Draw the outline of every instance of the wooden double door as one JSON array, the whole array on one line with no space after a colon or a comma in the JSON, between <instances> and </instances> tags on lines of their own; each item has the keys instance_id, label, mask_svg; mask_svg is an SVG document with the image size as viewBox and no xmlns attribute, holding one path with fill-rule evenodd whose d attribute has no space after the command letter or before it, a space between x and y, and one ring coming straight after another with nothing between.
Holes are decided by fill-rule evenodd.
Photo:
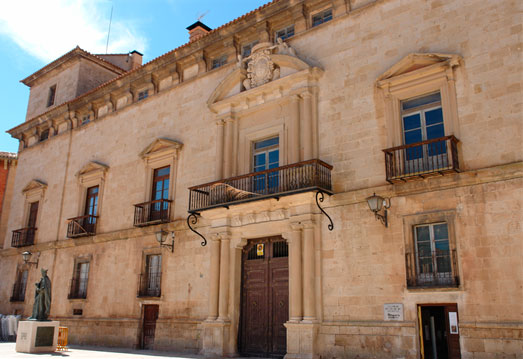
<instances>
[{"instance_id":1,"label":"wooden double door","mask_svg":"<svg viewBox=\"0 0 523 359\"><path fill-rule=\"evenodd\" d=\"M283 357L286 352L286 329L283 324L289 320L289 293L288 246L286 241L281 236L251 240L243 251L242 266L242 282L240 328L239 333L239 352L246 356Z\"/></svg>"}]
</instances>

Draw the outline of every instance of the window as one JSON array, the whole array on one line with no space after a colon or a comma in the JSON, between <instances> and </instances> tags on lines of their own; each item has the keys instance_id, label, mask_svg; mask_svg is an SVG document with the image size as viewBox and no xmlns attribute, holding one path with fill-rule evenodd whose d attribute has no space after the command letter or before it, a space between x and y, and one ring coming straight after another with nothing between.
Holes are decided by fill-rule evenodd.
<instances>
[{"instance_id":1,"label":"window","mask_svg":"<svg viewBox=\"0 0 523 359\"><path fill-rule=\"evenodd\" d=\"M409 145L428 140L437 139L445 136L440 92L437 92L432 94L401 101L402 120L404 144ZM446 154L447 150L445 141L439 141L417 146L410 146L405 149L405 162L406 171L416 172L432 170L436 168L447 167L448 163Z\"/></svg>"},{"instance_id":2,"label":"window","mask_svg":"<svg viewBox=\"0 0 523 359\"><path fill-rule=\"evenodd\" d=\"M40 134L40 139L39 137L40 142L47 140L49 136L49 129L45 129L47 130L43 130Z\"/></svg>"},{"instance_id":3,"label":"window","mask_svg":"<svg viewBox=\"0 0 523 359\"><path fill-rule=\"evenodd\" d=\"M155 169L153 175L153 183L151 201L152 201L151 212L151 220L153 221L163 219L168 212L168 207L169 203L163 200L168 200L169 190L170 166L166 166L158 169Z\"/></svg>"},{"instance_id":4,"label":"window","mask_svg":"<svg viewBox=\"0 0 523 359\"><path fill-rule=\"evenodd\" d=\"M92 233L96 233L95 229L97 217L98 209L98 204L99 186L88 187L87 191L85 209L85 213L86 219L84 224L87 232Z\"/></svg>"},{"instance_id":5,"label":"window","mask_svg":"<svg viewBox=\"0 0 523 359\"><path fill-rule=\"evenodd\" d=\"M14 285L12 295L10 299L11 302L23 302L25 299L25 294L28 274L28 270L18 270L16 280Z\"/></svg>"},{"instance_id":6,"label":"window","mask_svg":"<svg viewBox=\"0 0 523 359\"><path fill-rule=\"evenodd\" d=\"M88 114L89 115L84 115L82 118L81 125L84 125L90 122L90 115Z\"/></svg>"},{"instance_id":7,"label":"window","mask_svg":"<svg viewBox=\"0 0 523 359\"><path fill-rule=\"evenodd\" d=\"M13 231L12 239L11 243L12 247L20 247L33 245L36 240L36 232L39 221L38 212L39 208L39 204L43 199L47 184L38 180L31 180L24 188L22 191L25 197L23 220L21 224L24 227Z\"/></svg>"},{"instance_id":8,"label":"window","mask_svg":"<svg viewBox=\"0 0 523 359\"><path fill-rule=\"evenodd\" d=\"M149 96L148 95L149 90L145 90L138 93L138 101L140 101L145 99Z\"/></svg>"},{"instance_id":9,"label":"window","mask_svg":"<svg viewBox=\"0 0 523 359\"><path fill-rule=\"evenodd\" d=\"M253 172L258 172L279 167L279 137L273 137L271 138L259 141L253 143ZM279 172L275 171L255 176L254 181L254 192L276 191L279 181Z\"/></svg>"},{"instance_id":10,"label":"window","mask_svg":"<svg viewBox=\"0 0 523 359\"><path fill-rule=\"evenodd\" d=\"M258 44L258 40L257 40L242 46L242 57L245 57L243 58L250 56L251 52L253 47Z\"/></svg>"},{"instance_id":11,"label":"window","mask_svg":"<svg viewBox=\"0 0 523 359\"><path fill-rule=\"evenodd\" d=\"M152 254L145 257L145 270L141 276L140 285L140 289L138 295L144 297L160 297L161 293L161 265L162 259L161 255L157 254Z\"/></svg>"},{"instance_id":12,"label":"window","mask_svg":"<svg viewBox=\"0 0 523 359\"><path fill-rule=\"evenodd\" d=\"M228 56L224 55L222 57L216 58L212 60L212 67L210 68L214 69L222 66L226 64L227 62L227 57Z\"/></svg>"},{"instance_id":13,"label":"window","mask_svg":"<svg viewBox=\"0 0 523 359\"><path fill-rule=\"evenodd\" d=\"M314 27L326 22L332 20L332 9L328 9L323 11L322 11L313 15L312 18L312 27Z\"/></svg>"},{"instance_id":14,"label":"window","mask_svg":"<svg viewBox=\"0 0 523 359\"><path fill-rule=\"evenodd\" d=\"M421 286L429 285L436 286L446 286L454 284L454 278L452 274L452 264L447 223L434 223L436 224L419 225L414 227L417 283Z\"/></svg>"},{"instance_id":15,"label":"window","mask_svg":"<svg viewBox=\"0 0 523 359\"><path fill-rule=\"evenodd\" d=\"M56 89L56 85L54 85L49 88L47 104L47 107L54 105L55 101Z\"/></svg>"},{"instance_id":16,"label":"window","mask_svg":"<svg viewBox=\"0 0 523 359\"><path fill-rule=\"evenodd\" d=\"M378 78L376 84L382 95L387 134L387 144L388 148L384 149L387 181L392 183L434 175L456 172L460 170L458 142L459 130L457 114L457 106L454 79L454 68L460 65L461 59L458 55L428 53L430 54L410 54L389 69Z\"/></svg>"},{"instance_id":17,"label":"window","mask_svg":"<svg viewBox=\"0 0 523 359\"><path fill-rule=\"evenodd\" d=\"M36 229L36 224L38 212L39 203L38 201L36 202L32 202L29 207L29 214L27 224L25 240L28 246L29 245L34 244L35 233Z\"/></svg>"},{"instance_id":18,"label":"window","mask_svg":"<svg viewBox=\"0 0 523 359\"><path fill-rule=\"evenodd\" d=\"M89 261L79 261L75 264L75 268L71 285L71 289L69 299L85 299L87 295L87 291L88 279L90 263Z\"/></svg>"},{"instance_id":19,"label":"window","mask_svg":"<svg viewBox=\"0 0 523 359\"><path fill-rule=\"evenodd\" d=\"M283 29L276 31L275 36L276 40L277 38L281 38L283 40L285 40L293 36L294 36L294 24Z\"/></svg>"}]
</instances>

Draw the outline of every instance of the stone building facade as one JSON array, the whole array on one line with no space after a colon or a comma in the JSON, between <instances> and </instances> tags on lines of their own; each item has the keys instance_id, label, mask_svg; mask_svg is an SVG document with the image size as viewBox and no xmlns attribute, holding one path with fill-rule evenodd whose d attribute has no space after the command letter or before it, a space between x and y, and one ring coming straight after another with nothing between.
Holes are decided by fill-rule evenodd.
<instances>
[{"instance_id":1,"label":"stone building facade","mask_svg":"<svg viewBox=\"0 0 523 359\"><path fill-rule=\"evenodd\" d=\"M517 1L276 0L212 31L203 25L189 26L194 36L190 42L141 66L141 54L96 56L77 48L24 80L31 90L26 121L8 132L20 141L18 168L0 259L0 312L29 314L39 267L48 268L53 285L51 316L69 328L70 343L149 348L214 356L259 355L312 358L517 358L523 351L522 177L521 32ZM34 254L28 264L21 259L24 250Z\"/></svg>"}]
</instances>

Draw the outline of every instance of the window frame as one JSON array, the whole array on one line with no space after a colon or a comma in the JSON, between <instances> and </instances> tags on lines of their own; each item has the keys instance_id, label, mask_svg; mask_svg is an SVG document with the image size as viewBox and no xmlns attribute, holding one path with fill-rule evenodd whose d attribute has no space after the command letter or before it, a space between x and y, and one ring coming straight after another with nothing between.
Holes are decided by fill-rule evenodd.
<instances>
[{"instance_id":1,"label":"window frame","mask_svg":"<svg viewBox=\"0 0 523 359\"><path fill-rule=\"evenodd\" d=\"M23 220L21 228L26 228L29 222L30 212L32 203L38 202L38 209L35 222L35 226L34 228L38 229L40 226L40 221L42 209L44 201L45 192L47 188L47 184L37 180L32 180L22 191L25 197L23 213ZM34 237L34 244L38 243L38 231L39 230L35 230Z\"/></svg>"},{"instance_id":2,"label":"window frame","mask_svg":"<svg viewBox=\"0 0 523 359\"><path fill-rule=\"evenodd\" d=\"M149 96L149 89L145 89L143 90L138 92L137 99L137 101L141 101L147 99Z\"/></svg>"},{"instance_id":3,"label":"window frame","mask_svg":"<svg viewBox=\"0 0 523 359\"><path fill-rule=\"evenodd\" d=\"M21 265L16 269L16 274L15 281L13 285L13 289L12 294L10 300L12 302L25 302L25 300L27 292L27 284L29 276L29 269L27 265ZM25 281L23 284L23 290L21 289L21 285L24 272L25 274L26 272ZM15 291L15 289L18 285L18 292L16 297L14 297ZM20 292L23 292L23 298L19 298L21 297Z\"/></svg>"},{"instance_id":4,"label":"window frame","mask_svg":"<svg viewBox=\"0 0 523 359\"><path fill-rule=\"evenodd\" d=\"M227 64L228 56L226 55L222 55L212 59L211 64L211 70L219 68Z\"/></svg>"},{"instance_id":5,"label":"window frame","mask_svg":"<svg viewBox=\"0 0 523 359\"><path fill-rule=\"evenodd\" d=\"M311 27L312 28L316 27L328 22L332 21L334 18L334 11L333 7L330 7L311 13L310 17L310 21ZM315 24L314 19L315 17L321 15L321 22ZM330 19L326 20L325 19L325 14L327 13L330 12Z\"/></svg>"},{"instance_id":6,"label":"window frame","mask_svg":"<svg viewBox=\"0 0 523 359\"><path fill-rule=\"evenodd\" d=\"M98 187L98 200L96 216L96 231L99 232L100 228L100 223L103 205L103 196L105 185L105 177L109 167L98 162L91 161L84 165L76 175L78 180L78 190L77 199L78 207L77 205L76 215L70 217L77 217L87 215L86 211L88 198L87 197L89 188Z\"/></svg>"},{"instance_id":7,"label":"window frame","mask_svg":"<svg viewBox=\"0 0 523 359\"><path fill-rule=\"evenodd\" d=\"M258 44L259 44L259 40L254 40L248 43L242 44L241 49L241 54L242 58L246 58L250 56L252 53L252 48ZM249 48L249 52L246 56L245 52L245 49L248 48Z\"/></svg>"},{"instance_id":8,"label":"window frame","mask_svg":"<svg viewBox=\"0 0 523 359\"><path fill-rule=\"evenodd\" d=\"M283 42L284 41L294 36L295 36L295 26L296 25L292 24L285 27L279 29L274 32L274 39L277 40L278 38L282 38ZM285 32L285 36L284 37L278 36L278 33L283 31ZM289 29L292 28L292 35L288 35Z\"/></svg>"},{"instance_id":9,"label":"window frame","mask_svg":"<svg viewBox=\"0 0 523 359\"><path fill-rule=\"evenodd\" d=\"M456 210L439 210L431 212L403 216L404 243L406 264L405 264L406 282L406 290L411 291L458 290L462 289L463 283L460 262L458 243L456 237L456 230L455 226ZM415 227L438 224L440 223L447 223L449 249L451 269L451 277L457 280L457 283L446 285L409 285L408 280L410 278L417 279L418 275L417 253ZM410 262L410 266L406 263Z\"/></svg>"},{"instance_id":10,"label":"window frame","mask_svg":"<svg viewBox=\"0 0 523 359\"><path fill-rule=\"evenodd\" d=\"M153 299L157 298L161 298L163 294L162 291L164 278L164 259L160 248L154 247L155 248L150 248L142 250L142 259L140 269L140 273L138 287L138 298ZM140 282L141 278L147 275L148 277L147 268L147 258L151 256L160 256L160 268L159 266L160 273L160 277L159 288L160 294L158 297L154 296L140 295L140 291L142 291L142 286L141 288L142 283ZM149 279L147 276L147 282ZM156 239L153 240L156 241Z\"/></svg>"},{"instance_id":11,"label":"window frame","mask_svg":"<svg viewBox=\"0 0 523 359\"><path fill-rule=\"evenodd\" d=\"M79 256L74 259L73 271L68 299L77 300L86 300L89 291L88 289L92 258L92 255L88 255L86 256ZM85 293L82 295L80 295L80 283L76 284L76 282L80 280L81 276L80 268L84 264L88 265L86 278L85 283Z\"/></svg>"},{"instance_id":12,"label":"window frame","mask_svg":"<svg viewBox=\"0 0 523 359\"><path fill-rule=\"evenodd\" d=\"M433 54L410 54L393 66L377 79L376 85L381 95L381 105L383 105L387 134L387 148L404 145L403 135L402 110L401 105L402 101L424 96L437 92L440 92L445 136L453 135L459 138L459 131L454 68L460 65L461 57L457 55ZM438 58L440 62L435 62L434 58ZM417 68L409 72L412 67ZM461 150L457 154L461 157Z\"/></svg>"},{"instance_id":13,"label":"window frame","mask_svg":"<svg viewBox=\"0 0 523 359\"><path fill-rule=\"evenodd\" d=\"M46 107L48 108L54 105L56 100L56 91L57 85L55 84L51 86L50 85L48 92L47 102L47 106Z\"/></svg>"}]
</instances>

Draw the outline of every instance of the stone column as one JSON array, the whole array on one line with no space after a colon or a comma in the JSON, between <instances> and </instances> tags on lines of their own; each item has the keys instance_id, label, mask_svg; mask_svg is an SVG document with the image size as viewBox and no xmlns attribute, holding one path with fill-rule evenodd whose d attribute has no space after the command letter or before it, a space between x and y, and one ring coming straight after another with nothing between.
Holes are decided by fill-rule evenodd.
<instances>
[{"instance_id":1,"label":"stone column","mask_svg":"<svg viewBox=\"0 0 523 359\"><path fill-rule=\"evenodd\" d=\"M300 161L300 102L298 96L291 96L290 113L290 121L288 133L289 142L287 146L289 155L288 156L288 164L296 163Z\"/></svg>"},{"instance_id":2,"label":"stone column","mask_svg":"<svg viewBox=\"0 0 523 359\"><path fill-rule=\"evenodd\" d=\"M208 316L207 320L215 320L218 316L218 300L219 286L220 264L220 242L219 237L210 239L211 255L210 278L209 305Z\"/></svg>"},{"instance_id":3,"label":"stone column","mask_svg":"<svg viewBox=\"0 0 523 359\"><path fill-rule=\"evenodd\" d=\"M229 259L230 247L229 243L230 241L228 237L222 237L221 242L220 268L219 291L219 313L218 320L223 321L228 321L229 319L228 305L229 291Z\"/></svg>"},{"instance_id":4,"label":"stone column","mask_svg":"<svg viewBox=\"0 0 523 359\"><path fill-rule=\"evenodd\" d=\"M215 179L218 180L223 179L224 150L224 120L219 120L216 122L217 126L217 141L216 164L216 168Z\"/></svg>"},{"instance_id":5,"label":"stone column","mask_svg":"<svg viewBox=\"0 0 523 359\"><path fill-rule=\"evenodd\" d=\"M303 311L304 315L303 320L309 322L313 322L316 320L315 291L315 267L314 244L314 228L312 223L304 224L303 233L303 305L304 309Z\"/></svg>"},{"instance_id":6,"label":"stone column","mask_svg":"<svg viewBox=\"0 0 523 359\"><path fill-rule=\"evenodd\" d=\"M303 149L301 161L308 160L313 158L313 146L312 129L313 125L312 120L312 97L309 92L305 92L301 94L302 100L301 112L300 116L301 120L301 146Z\"/></svg>"},{"instance_id":7,"label":"stone column","mask_svg":"<svg viewBox=\"0 0 523 359\"><path fill-rule=\"evenodd\" d=\"M296 228L296 230L282 234L289 244L289 293L290 297L289 304L289 322L300 322L303 318L302 295L302 262L301 230Z\"/></svg>"},{"instance_id":8,"label":"stone column","mask_svg":"<svg viewBox=\"0 0 523 359\"><path fill-rule=\"evenodd\" d=\"M225 120L224 150L224 154L223 177L227 178L232 176L232 169L233 165L232 160L233 136L233 128L234 126L232 117Z\"/></svg>"}]
</instances>

